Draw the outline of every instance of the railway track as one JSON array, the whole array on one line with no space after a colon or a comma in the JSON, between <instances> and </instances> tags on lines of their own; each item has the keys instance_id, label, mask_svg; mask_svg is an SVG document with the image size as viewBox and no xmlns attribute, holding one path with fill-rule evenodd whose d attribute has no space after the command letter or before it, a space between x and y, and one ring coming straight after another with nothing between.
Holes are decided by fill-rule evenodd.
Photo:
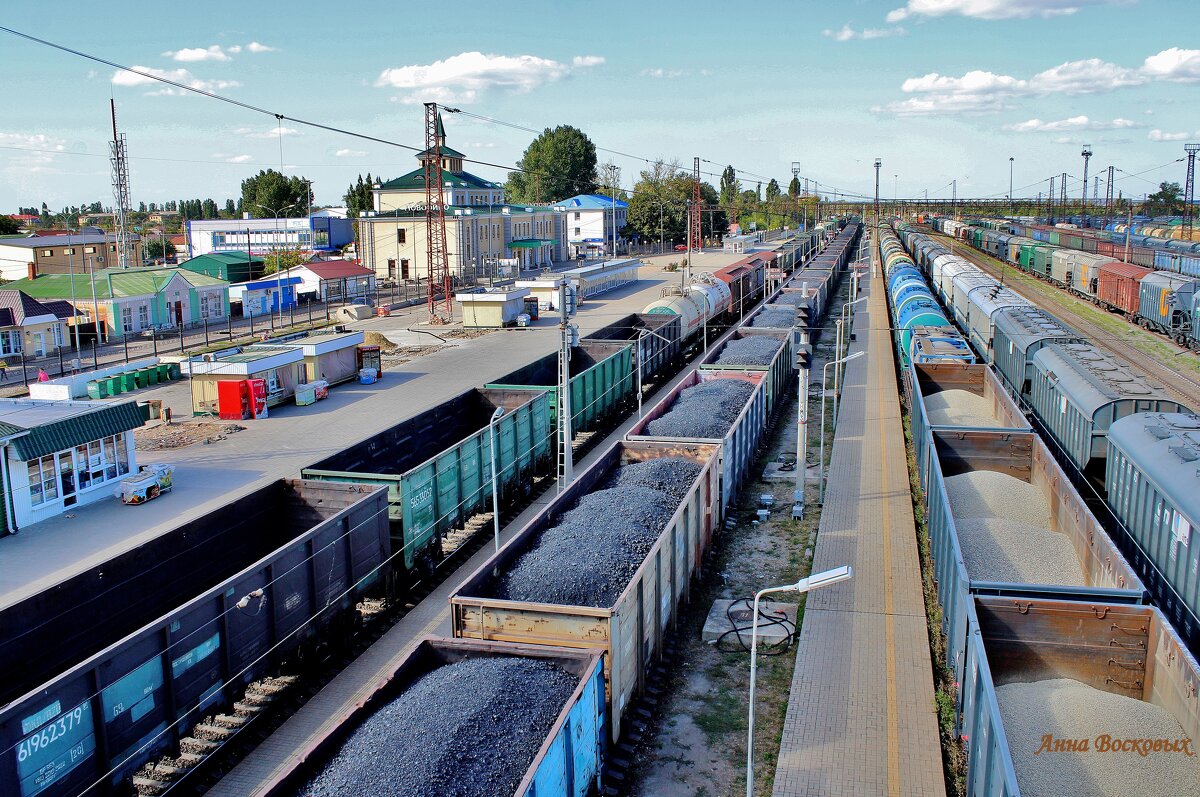
<instances>
[{"instance_id":1,"label":"railway track","mask_svg":"<svg viewBox=\"0 0 1200 797\"><path fill-rule=\"evenodd\" d=\"M928 229L922 229L927 234L952 248L953 253L971 262L1015 292L1052 313L1068 324L1086 333L1096 347L1117 356L1142 376L1159 386L1174 399L1194 408L1200 407L1200 379L1185 373L1176 358L1195 357L1194 353L1132 324L1115 314L1109 313L1054 286L949 237ZM1079 309L1096 313L1103 313L1107 318L1128 328L1129 340L1114 331L1101 329L1102 334L1096 334L1097 322Z\"/></svg>"}]
</instances>

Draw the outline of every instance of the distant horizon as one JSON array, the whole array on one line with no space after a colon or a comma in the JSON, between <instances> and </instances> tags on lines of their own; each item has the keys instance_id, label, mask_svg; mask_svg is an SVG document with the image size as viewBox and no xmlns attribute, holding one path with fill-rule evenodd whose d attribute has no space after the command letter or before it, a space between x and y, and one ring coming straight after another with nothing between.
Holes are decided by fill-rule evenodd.
<instances>
[{"instance_id":1,"label":"distant horizon","mask_svg":"<svg viewBox=\"0 0 1200 797\"><path fill-rule=\"evenodd\" d=\"M874 195L874 158L881 158L880 198L949 198L952 179L961 198L1005 198L1011 182L1016 197L1035 197L1052 175L1068 172L1069 197L1081 197L1082 146L1092 147L1088 193L1116 165L1115 193L1137 200L1164 182L1184 183L1183 144L1200 140L1200 50L1185 48L1189 4L1176 0L866 0L851 6L804 3L723 20L724 7L676 3L637 4L615 0L603 6L533 2L516 16L485 4L464 2L436 34L417 35L416 17L395 20L395 6L369 1L317 27L307 6L210 2L199 8L159 5L144 13L127 12L116 25L107 9L81 4L8 8L4 26L270 111L414 147L423 147L421 102L432 101L471 113L445 115L448 142L472 160L466 170L501 182L539 129L566 123L579 127L621 171L621 187L630 190L646 160L676 160L688 167L698 155L708 183L729 163L747 189L773 178L786 187L794 161L813 192ZM116 99L118 128L128 139L132 204L192 199L237 200L242 180L268 168L312 178L317 205L341 207L343 194L359 174L391 179L415 168L412 150L315 129L190 93L1 32L0 65L14 88L11 111L0 125L0 211L112 202L108 159L109 97Z\"/></svg>"}]
</instances>

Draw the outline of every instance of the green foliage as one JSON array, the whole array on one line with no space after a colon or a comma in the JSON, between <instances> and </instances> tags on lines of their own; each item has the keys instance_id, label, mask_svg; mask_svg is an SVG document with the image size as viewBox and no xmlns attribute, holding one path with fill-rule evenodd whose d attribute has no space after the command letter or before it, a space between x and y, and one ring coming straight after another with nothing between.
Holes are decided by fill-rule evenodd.
<instances>
[{"instance_id":1,"label":"green foliage","mask_svg":"<svg viewBox=\"0 0 1200 797\"><path fill-rule=\"evenodd\" d=\"M236 216L236 209L234 200L228 198L225 203L224 211L225 217L232 218Z\"/></svg>"},{"instance_id":2,"label":"green foliage","mask_svg":"<svg viewBox=\"0 0 1200 797\"><path fill-rule=\"evenodd\" d=\"M544 203L556 201L581 193L594 193L597 188L597 160L595 144L581 130L568 125L561 125L553 129L546 128L528 147L517 165L524 171L510 172L506 184L506 191L509 201L520 203Z\"/></svg>"},{"instance_id":3,"label":"green foliage","mask_svg":"<svg viewBox=\"0 0 1200 797\"><path fill-rule=\"evenodd\" d=\"M686 239L688 202L692 196L692 179L675 161L669 162L657 161L641 173L629 201L626 230L621 233L627 236L637 233L644 241L655 242L659 240L661 222L661 236L666 243L680 242ZM702 215L701 235L707 238L714 238L714 230L720 234L727 226L725 211L717 207L719 197L717 190L707 183L701 183L701 199L706 207Z\"/></svg>"},{"instance_id":4,"label":"green foliage","mask_svg":"<svg viewBox=\"0 0 1200 797\"><path fill-rule=\"evenodd\" d=\"M304 255L298 247L276 248L264 256L264 275L273 274L277 271L290 269L305 262Z\"/></svg>"},{"instance_id":5,"label":"green foliage","mask_svg":"<svg viewBox=\"0 0 1200 797\"><path fill-rule=\"evenodd\" d=\"M766 197L767 201L772 201L778 199L781 194L780 184L773 178L768 183L766 190Z\"/></svg>"},{"instance_id":6,"label":"green foliage","mask_svg":"<svg viewBox=\"0 0 1200 797\"><path fill-rule=\"evenodd\" d=\"M1162 182L1159 187L1159 191L1148 196L1142 211L1149 216L1174 215L1181 214L1184 208L1181 185L1174 182Z\"/></svg>"},{"instance_id":7,"label":"green foliage","mask_svg":"<svg viewBox=\"0 0 1200 797\"><path fill-rule=\"evenodd\" d=\"M358 218L361 212L373 209L373 196L372 191L373 179L369 171L365 178L361 174L357 176L357 181L349 186L343 198L347 208L347 214L350 219Z\"/></svg>"},{"instance_id":8,"label":"green foliage","mask_svg":"<svg viewBox=\"0 0 1200 797\"><path fill-rule=\"evenodd\" d=\"M165 257L169 257L175 255L177 250L173 243L162 238L149 238L144 240L142 249L144 257L151 259L164 259L164 248L165 250Z\"/></svg>"},{"instance_id":9,"label":"green foliage","mask_svg":"<svg viewBox=\"0 0 1200 797\"><path fill-rule=\"evenodd\" d=\"M243 210L250 213L253 218L271 218L277 214L281 217L298 217L305 216L312 201L311 183L302 177L294 176L288 177L272 169L268 169L242 181L241 185Z\"/></svg>"},{"instance_id":10,"label":"green foliage","mask_svg":"<svg viewBox=\"0 0 1200 797\"><path fill-rule=\"evenodd\" d=\"M736 203L741 190L740 181L736 178L736 173L732 165L728 165L723 171L720 180L719 189L719 201L722 206L729 207L733 207Z\"/></svg>"},{"instance_id":11,"label":"green foliage","mask_svg":"<svg viewBox=\"0 0 1200 797\"><path fill-rule=\"evenodd\" d=\"M6 235L11 234L16 234L20 228L20 223L15 219L7 215L0 215L0 234Z\"/></svg>"},{"instance_id":12,"label":"green foliage","mask_svg":"<svg viewBox=\"0 0 1200 797\"><path fill-rule=\"evenodd\" d=\"M801 192L801 184L798 177L794 175L788 185L787 192L788 196L795 198L799 196Z\"/></svg>"}]
</instances>

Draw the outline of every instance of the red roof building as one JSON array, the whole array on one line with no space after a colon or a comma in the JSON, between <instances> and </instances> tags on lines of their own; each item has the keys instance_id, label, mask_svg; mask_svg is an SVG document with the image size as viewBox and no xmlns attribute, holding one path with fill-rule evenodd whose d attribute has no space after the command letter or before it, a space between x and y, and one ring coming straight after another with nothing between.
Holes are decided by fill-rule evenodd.
<instances>
[{"instance_id":1,"label":"red roof building","mask_svg":"<svg viewBox=\"0 0 1200 797\"><path fill-rule=\"evenodd\" d=\"M327 261L313 261L288 269L286 276L298 277L302 280L296 289L301 297L307 296L318 301L347 301L362 300L376 293L375 274L373 270L349 260L329 260Z\"/></svg>"}]
</instances>

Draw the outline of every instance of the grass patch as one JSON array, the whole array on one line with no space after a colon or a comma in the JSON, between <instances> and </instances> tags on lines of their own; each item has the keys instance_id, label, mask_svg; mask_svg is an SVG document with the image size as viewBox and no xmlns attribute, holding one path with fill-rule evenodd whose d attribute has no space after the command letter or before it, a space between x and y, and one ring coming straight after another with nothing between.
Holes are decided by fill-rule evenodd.
<instances>
[{"instance_id":1,"label":"grass patch","mask_svg":"<svg viewBox=\"0 0 1200 797\"><path fill-rule=\"evenodd\" d=\"M746 727L746 719L745 708L741 701L731 692L722 690L712 696L696 718L696 724L705 733L709 743L714 745L722 736L735 732L745 733Z\"/></svg>"}]
</instances>

